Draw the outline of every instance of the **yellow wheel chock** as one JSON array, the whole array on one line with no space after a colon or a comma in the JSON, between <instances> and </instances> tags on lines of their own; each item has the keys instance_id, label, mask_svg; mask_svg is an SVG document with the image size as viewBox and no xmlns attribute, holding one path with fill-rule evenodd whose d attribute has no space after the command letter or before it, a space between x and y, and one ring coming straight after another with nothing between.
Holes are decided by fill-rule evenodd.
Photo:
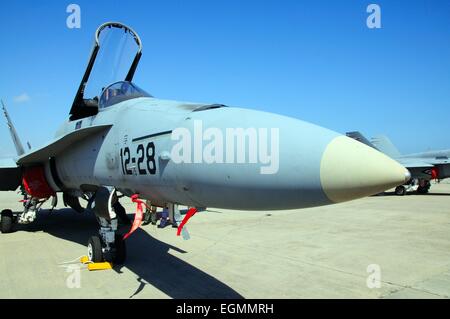
<instances>
[{"instance_id":1,"label":"yellow wheel chock","mask_svg":"<svg viewBox=\"0 0 450 319\"><path fill-rule=\"evenodd\" d=\"M87 267L89 271L104 270L112 269L113 268L113 264L110 262L101 262L97 263L91 262L87 256L83 256L80 260L81 263L87 265Z\"/></svg>"}]
</instances>

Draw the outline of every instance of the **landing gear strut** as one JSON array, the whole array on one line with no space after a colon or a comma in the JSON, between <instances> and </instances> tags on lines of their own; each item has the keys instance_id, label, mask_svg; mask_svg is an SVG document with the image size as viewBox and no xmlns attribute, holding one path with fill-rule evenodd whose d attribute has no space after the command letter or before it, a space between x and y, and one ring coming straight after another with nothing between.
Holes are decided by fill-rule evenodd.
<instances>
[{"instance_id":1,"label":"landing gear strut","mask_svg":"<svg viewBox=\"0 0 450 319\"><path fill-rule=\"evenodd\" d=\"M113 207L114 211L116 214L119 220L119 223L123 224L128 226L131 225L131 222L126 213L126 212L125 208L121 205L119 201L118 200L114 203Z\"/></svg>"},{"instance_id":2,"label":"landing gear strut","mask_svg":"<svg viewBox=\"0 0 450 319\"><path fill-rule=\"evenodd\" d=\"M430 181L424 180L420 180L419 183L419 185L417 189L417 193L422 194L426 194L428 193L431 186L431 185Z\"/></svg>"},{"instance_id":3,"label":"landing gear strut","mask_svg":"<svg viewBox=\"0 0 450 319\"><path fill-rule=\"evenodd\" d=\"M26 199L24 202L24 208L23 212L19 215L18 222L20 224L29 224L33 222L36 218L37 217L37 213L40 209L47 199L43 200L39 200L38 198L32 197L30 199Z\"/></svg>"},{"instance_id":4,"label":"landing gear strut","mask_svg":"<svg viewBox=\"0 0 450 319\"><path fill-rule=\"evenodd\" d=\"M152 225L156 225L158 219L157 216L157 207L153 205L151 205L151 202L147 200L146 203L146 208L143 217L142 225L145 226L151 223Z\"/></svg>"},{"instance_id":5,"label":"landing gear strut","mask_svg":"<svg viewBox=\"0 0 450 319\"><path fill-rule=\"evenodd\" d=\"M19 213L14 213L8 209L3 210L1 213L0 231L3 233L12 233L15 224L29 224L35 221L37 217L37 214L40 210L42 206L49 198L42 199L34 197L30 197L23 192L23 211ZM52 205L51 209L52 211L57 204L57 198L55 195L52 199Z\"/></svg>"}]
</instances>

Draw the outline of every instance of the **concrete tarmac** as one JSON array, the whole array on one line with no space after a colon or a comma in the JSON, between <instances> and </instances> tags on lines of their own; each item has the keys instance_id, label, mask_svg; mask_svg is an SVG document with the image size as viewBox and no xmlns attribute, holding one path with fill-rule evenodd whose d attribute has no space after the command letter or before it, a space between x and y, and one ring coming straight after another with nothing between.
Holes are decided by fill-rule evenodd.
<instances>
[{"instance_id":1,"label":"concrete tarmac","mask_svg":"<svg viewBox=\"0 0 450 319\"><path fill-rule=\"evenodd\" d=\"M124 266L104 271L90 272L77 262L60 265L86 254L87 239L98 231L94 215L77 213L69 209L61 209L51 213L44 209L34 224L20 227L12 234L0 234L0 298L448 298L450 294L450 184L433 184L429 195L413 194L401 197L388 193L338 205L299 210L246 212L211 209L197 214L187 224L192 239L185 241L176 235L176 229L169 227L159 229L152 225L143 226L127 240L128 258ZM0 207L20 210L19 196L12 192L0 193ZM136 206L124 198L123 203L130 215Z\"/></svg>"}]
</instances>

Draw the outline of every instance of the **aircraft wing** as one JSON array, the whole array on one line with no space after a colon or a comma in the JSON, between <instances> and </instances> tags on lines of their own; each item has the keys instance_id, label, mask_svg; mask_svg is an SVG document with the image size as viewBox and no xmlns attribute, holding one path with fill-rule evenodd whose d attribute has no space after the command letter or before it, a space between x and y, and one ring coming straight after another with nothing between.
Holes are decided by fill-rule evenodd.
<instances>
[{"instance_id":1,"label":"aircraft wing","mask_svg":"<svg viewBox=\"0 0 450 319\"><path fill-rule=\"evenodd\" d=\"M448 160L433 160L432 164L435 165L449 165L450 163Z\"/></svg>"},{"instance_id":2,"label":"aircraft wing","mask_svg":"<svg viewBox=\"0 0 450 319\"><path fill-rule=\"evenodd\" d=\"M37 150L31 152L19 157L17 164L22 165L32 164L37 163L43 162L63 151L75 143L88 137L96 134L102 132L109 130L113 125L98 125L79 129L69 133L49 143L43 147Z\"/></svg>"},{"instance_id":3,"label":"aircraft wing","mask_svg":"<svg viewBox=\"0 0 450 319\"><path fill-rule=\"evenodd\" d=\"M21 182L21 172L20 167L18 167L15 161L11 158L6 158L4 159L0 159L0 191L14 191L20 186Z\"/></svg>"},{"instance_id":4,"label":"aircraft wing","mask_svg":"<svg viewBox=\"0 0 450 319\"><path fill-rule=\"evenodd\" d=\"M403 159L397 159L397 161L407 168L429 168L434 167L434 165L428 162L424 161L420 159L415 159L413 158L409 159L405 158Z\"/></svg>"},{"instance_id":5,"label":"aircraft wing","mask_svg":"<svg viewBox=\"0 0 450 319\"><path fill-rule=\"evenodd\" d=\"M446 156L442 157L435 157L434 159L430 159L429 163L433 165L449 165L450 163L449 158Z\"/></svg>"}]
</instances>

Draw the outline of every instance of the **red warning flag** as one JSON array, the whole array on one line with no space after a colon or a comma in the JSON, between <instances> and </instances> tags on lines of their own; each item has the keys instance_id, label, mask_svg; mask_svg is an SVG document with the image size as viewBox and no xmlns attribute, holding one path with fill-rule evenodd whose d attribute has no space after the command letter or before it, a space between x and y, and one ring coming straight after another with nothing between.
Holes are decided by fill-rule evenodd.
<instances>
[{"instance_id":1,"label":"red warning flag","mask_svg":"<svg viewBox=\"0 0 450 319\"><path fill-rule=\"evenodd\" d=\"M134 220L132 226L130 230L127 234L125 234L123 238L124 240L128 238L133 232L139 228L142 222L143 216L143 206L149 207L143 202L143 201L138 198L139 197L138 193L131 196L131 198L132 202L137 204L137 207Z\"/></svg>"},{"instance_id":2,"label":"red warning flag","mask_svg":"<svg viewBox=\"0 0 450 319\"><path fill-rule=\"evenodd\" d=\"M178 228L177 232L177 236L180 236L181 232L183 228L190 218L196 214L197 213L197 209L195 208L190 208L185 216L182 221Z\"/></svg>"}]
</instances>

